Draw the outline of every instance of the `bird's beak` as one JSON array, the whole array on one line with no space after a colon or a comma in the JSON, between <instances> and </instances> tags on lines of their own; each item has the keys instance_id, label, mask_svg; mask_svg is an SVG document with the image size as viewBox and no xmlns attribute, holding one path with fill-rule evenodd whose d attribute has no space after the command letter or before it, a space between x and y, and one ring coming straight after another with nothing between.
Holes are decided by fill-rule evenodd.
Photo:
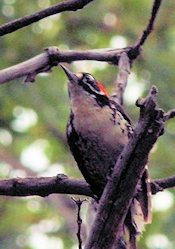
<instances>
[{"instance_id":1,"label":"bird's beak","mask_svg":"<svg viewBox=\"0 0 175 249\"><path fill-rule=\"evenodd\" d=\"M66 67L61 64L59 64L64 71L70 81L71 82L78 83L79 78L76 74L72 72Z\"/></svg>"}]
</instances>

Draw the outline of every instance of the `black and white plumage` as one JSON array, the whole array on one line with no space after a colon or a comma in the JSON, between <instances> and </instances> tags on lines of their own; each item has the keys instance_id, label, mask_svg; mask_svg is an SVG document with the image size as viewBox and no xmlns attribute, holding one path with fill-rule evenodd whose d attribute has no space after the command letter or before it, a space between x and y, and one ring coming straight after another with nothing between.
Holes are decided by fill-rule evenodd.
<instances>
[{"instance_id":1,"label":"black and white plumage","mask_svg":"<svg viewBox=\"0 0 175 249\"><path fill-rule=\"evenodd\" d=\"M129 139L133 132L131 121L124 111L122 107L110 98L103 86L91 75L87 73L83 73L75 74L71 72L66 68L62 66L69 80L68 86L71 108L71 112L67 128L67 133L68 143L71 151L83 176L90 186L94 194L95 194L99 199L107 182L108 177L111 173L116 161L125 145L128 143ZM135 216L142 221L140 223L148 222L150 219L150 214L149 187L147 171L145 171L140 182L141 190L137 197L133 199L133 204L132 204L126 220L127 226L131 226L136 232L140 232L140 226L134 217Z\"/></svg>"}]
</instances>

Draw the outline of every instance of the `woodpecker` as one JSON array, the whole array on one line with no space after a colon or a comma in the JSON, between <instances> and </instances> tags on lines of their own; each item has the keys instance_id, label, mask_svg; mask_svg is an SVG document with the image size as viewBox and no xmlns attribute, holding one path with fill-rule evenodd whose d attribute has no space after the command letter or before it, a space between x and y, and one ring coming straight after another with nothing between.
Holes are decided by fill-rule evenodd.
<instances>
[{"instance_id":1,"label":"woodpecker","mask_svg":"<svg viewBox=\"0 0 175 249\"><path fill-rule=\"evenodd\" d=\"M74 73L64 66L60 65L64 71L69 80L68 87L71 110L70 117L67 126L67 137L69 146L72 153L82 174L87 182L88 182L93 192L99 199L107 182L108 177L111 174L116 161L125 145L127 144L133 132L132 124L130 119L120 105L110 97L103 85L99 82L89 73ZM133 199L133 203L129 211L125 222L130 231L134 231L134 238L136 233L140 232L139 225L134 216L142 217L143 222L150 222L150 212L149 207L150 203L149 198L149 194L150 190L147 170L145 170L140 183L140 191L145 192L144 195L139 194L138 197ZM133 240L132 235L129 239Z\"/></svg>"}]
</instances>

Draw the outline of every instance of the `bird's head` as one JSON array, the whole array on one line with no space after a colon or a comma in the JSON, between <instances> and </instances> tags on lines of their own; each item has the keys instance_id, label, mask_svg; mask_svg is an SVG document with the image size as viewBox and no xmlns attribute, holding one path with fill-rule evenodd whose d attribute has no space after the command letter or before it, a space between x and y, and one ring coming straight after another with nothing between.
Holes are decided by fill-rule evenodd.
<instances>
[{"instance_id":1,"label":"bird's head","mask_svg":"<svg viewBox=\"0 0 175 249\"><path fill-rule=\"evenodd\" d=\"M86 73L78 73L76 74L70 71L69 69L62 65L60 65L68 78L69 82L69 90L70 98L76 97L77 95L86 96L86 98L92 98L96 100L100 105L104 105L108 104L109 98L108 94L104 86L91 75L92 74Z\"/></svg>"}]
</instances>

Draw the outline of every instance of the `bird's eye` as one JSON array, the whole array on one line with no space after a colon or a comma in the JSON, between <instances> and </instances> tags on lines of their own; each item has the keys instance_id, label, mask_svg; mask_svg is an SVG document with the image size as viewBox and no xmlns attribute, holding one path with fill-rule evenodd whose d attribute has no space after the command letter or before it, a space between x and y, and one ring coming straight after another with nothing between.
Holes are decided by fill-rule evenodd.
<instances>
[{"instance_id":1,"label":"bird's eye","mask_svg":"<svg viewBox=\"0 0 175 249\"><path fill-rule=\"evenodd\" d=\"M83 80L84 83L90 87L88 88L90 88L96 91L100 91L99 87L98 87L95 79L92 75L88 74L85 74Z\"/></svg>"},{"instance_id":2,"label":"bird's eye","mask_svg":"<svg viewBox=\"0 0 175 249\"><path fill-rule=\"evenodd\" d=\"M97 82L96 80L92 75L87 73L83 73L82 84L83 82L83 87L87 89L89 89L91 90L90 91L98 93L100 92L100 89L98 85L97 86ZM88 91L90 90L88 90L86 90Z\"/></svg>"},{"instance_id":3,"label":"bird's eye","mask_svg":"<svg viewBox=\"0 0 175 249\"><path fill-rule=\"evenodd\" d=\"M86 84L87 83L95 82L95 80L93 76L89 74L85 75L85 76L83 80Z\"/></svg>"},{"instance_id":4,"label":"bird's eye","mask_svg":"<svg viewBox=\"0 0 175 249\"><path fill-rule=\"evenodd\" d=\"M95 81L94 77L92 75L88 75L87 77L89 81Z\"/></svg>"}]
</instances>

